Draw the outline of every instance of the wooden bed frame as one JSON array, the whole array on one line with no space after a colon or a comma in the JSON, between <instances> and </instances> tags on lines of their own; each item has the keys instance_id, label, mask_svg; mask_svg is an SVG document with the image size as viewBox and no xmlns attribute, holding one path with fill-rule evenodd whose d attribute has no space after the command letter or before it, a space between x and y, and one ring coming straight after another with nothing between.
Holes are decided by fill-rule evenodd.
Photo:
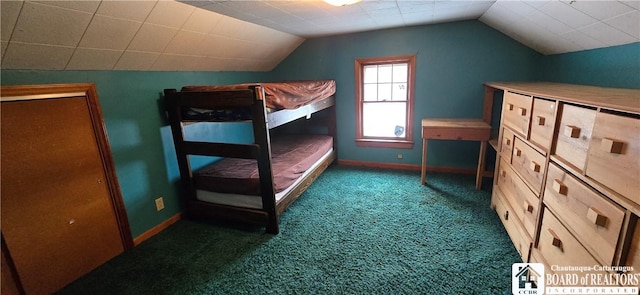
<instances>
[{"instance_id":1,"label":"wooden bed frame","mask_svg":"<svg viewBox=\"0 0 640 295\"><path fill-rule=\"evenodd\" d=\"M204 91L177 91L173 89L165 89L164 93L169 121L171 126L181 178L186 214L188 218L222 220L264 225L268 234L279 234L279 217L334 160L336 156L335 100L334 96L294 109L288 109L267 113L264 100L265 96L263 88L258 85L242 90ZM276 203L271 162L271 144L269 130L304 117L309 119L312 114L326 109L329 115L320 123L327 127L328 134L334 138L334 148L330 155L305 176L284 196ZM243 208L200 201L196 197L196 190L190 165L188 155L197 155L252 159L257 160L263 209ZM185 141L182 122L199 122L182 116L184 108L217 109L250 108L254 139L254 144L244 144Z\"/></svg>"}]
</instances>

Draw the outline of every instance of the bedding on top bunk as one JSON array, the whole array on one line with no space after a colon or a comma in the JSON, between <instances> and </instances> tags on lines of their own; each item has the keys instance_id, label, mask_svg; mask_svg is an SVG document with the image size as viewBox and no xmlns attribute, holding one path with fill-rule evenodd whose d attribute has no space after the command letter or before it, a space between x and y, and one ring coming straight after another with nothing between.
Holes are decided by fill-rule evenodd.
<instances>
[{"instance_id":1,"label":"bedding on top bunk","mask_svg":"<svg viewBox=\"0 0 640 295\"><path fill-rule=\"evenodd\" d=\"M249 83L226 85L218 85L184 86L180 91L209 91L232 90L247 89L252 86L263 86L265 94L265 103L266 107L272 110L291 109L295 109L313 102L325 99L333 95L336 89L336 85L334 80L306 80L304 81L276 82L260 83Z\"/></svg>"},{"instance_id":2,"label":"bedding on top bunk","mask_svg":"<svg viewBox=\"0 0 640 295\"><path fill-rule=\"evenodd\" d=\"M282 135L273 137L271 141L272 169L275 193L281 192L291 185L308 169L333 147L333 137L325 135ZM225 158L194 172L194 184L197 189L223 193L230 193L248 195L260 195L260 186L257 161L252 159Z\"/></svg>"}]
</instances>

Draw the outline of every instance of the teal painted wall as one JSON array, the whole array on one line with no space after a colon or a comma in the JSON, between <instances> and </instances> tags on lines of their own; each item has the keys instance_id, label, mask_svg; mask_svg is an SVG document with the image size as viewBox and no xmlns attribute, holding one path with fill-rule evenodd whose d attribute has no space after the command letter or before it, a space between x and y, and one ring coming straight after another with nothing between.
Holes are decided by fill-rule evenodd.
<instances>
[{"instance_id":1,"label":"teal painted wall","mask_svg":"<svg viewBox=\"0 0 640 295\"><path fill-rule=\"evenodd\" d=\"M1 70L1 85L92 82L96 84L133 236L137 236L180 211L177 180L179 176L169 127L165 120L160 100L163 88L178 88L188 84L221 84L272 80L333 79L337 81L337 99L339 159L412 164L419 165L421 145L419 122L422 117L480 118L482 110L483 83L489 81L510 81L543 80L614 87L638 88L640 84L640 44L635 44L550 56L543 56L478 21L465 21L453 23L376 31L307 40L275 69L270 73L226 72L140 72L118 71L33 71ZM354 58L417 54L417 61L414 136L415 146L412 150L398 149L360 148L355 146ZM474 168L477 160L478 143L433 141L429 146L429 165L453 167ZM215 129L216 139L235 142L251 141L250 126L239 124L222 126L197 124L188 126L187 132L195 138L203 138L206 131ZM154 199L159 196L164 196L166 209L156 213ZM210 160L199 158L196 162L197 167ZM401 161L396 158L399 152L405 156Z\"/></svg>"},{"instance_id":2,"label":"teal painted wall","mask_svg":"<svg viewBox=\"0 0 640 295\"><path fill-rule=\"evenodd\" d=\"M545 56L542 60L538 78L541 80L565 83L589 85L606 87L629 88L640 89L640 42L631 44L555 55Z\"/></svg>"},{"instance_id":3,"label":"teal painted wall","mask_svg":"<svg viewBox=\"0 0 640 295\"><path fill-rule=\"evenodd\" d=\"M133 236L139 235L181 211L181 205L177 195L179 174L169 128L164 116L164 109L161 104L161 94L164 88L179 88L191 84L219 84L244 82L260 80L265 73L221 72L146 72L124 71L30 71L2 70L1 75L1 85L72 83L95 82L115 162L116 169ZM231 141L242 141L251 136L250 127L239 125L223 128L218 125L210 127L199 125L189 126L190 137L202 138L202 128L216 128L218 137ZM164 197L165 209L159 212L155 210L154 199L159 196Z\"/></svg>"},{"instance_id":4,"label":"teal painted wall","mask_svg":"<svg viewBox=\"0 0 640 295\"><path fill-rule=\"evenodd\" d=\"M307 40L271 73L271 78L275 80L308 79L335 79L337 83L337 94L338 155L340 159L366 161L412 164L421 164L421 141L420 122L422 118L482 118L484 82L534 80L541 55L478 21L465 21L452 23L375 31ZM355 146L355 113L354 60L359 58L400 55L417 54L413 136L415 143L413 149L364 148ZM429 143L428 165L467 168L476 167L479 145L475 142L433 141ZM398 152L404 155L402 160L397 159Z\"/></svg>"}]
</instances>

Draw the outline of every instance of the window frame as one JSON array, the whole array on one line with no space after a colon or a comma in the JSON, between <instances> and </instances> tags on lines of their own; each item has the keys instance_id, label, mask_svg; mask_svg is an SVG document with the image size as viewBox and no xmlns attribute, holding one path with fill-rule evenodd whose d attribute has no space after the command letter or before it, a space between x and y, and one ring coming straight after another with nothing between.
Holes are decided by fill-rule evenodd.
<instances>
[{"instance_id":1,"label":"window frame","mask_svg":"<svg viewBox=\"0 0 640 295\"><path fill-rule=\"evenodd\" d=\"M409 149L413 148L414 143L413 138L413 109L415 77L415 55L403 55L401 56L393 56L355 59L355 69L356 107L356 145L362 147L399 148ZM404 63L408 64L406 111L405 134L404 138L390 137L375 137L363 135L363 107L365 102L363 97L364 89L363 72L365 66L376 65L395 64Z\"/></svg>"}]
</instances>

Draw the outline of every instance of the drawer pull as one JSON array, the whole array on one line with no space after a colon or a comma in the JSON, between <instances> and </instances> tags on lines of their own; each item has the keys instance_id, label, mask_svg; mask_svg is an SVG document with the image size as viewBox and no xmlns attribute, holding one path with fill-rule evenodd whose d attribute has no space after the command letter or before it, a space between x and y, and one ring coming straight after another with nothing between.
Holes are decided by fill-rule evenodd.
<instances>
[{"instance_id":1,"label":"drawer pull","mask_svg":"<svg viewBox=\"0 0 640 295\"><path fill-rule=\"evenodd\" d=\"M517 157L520 157L522 153L522 152L519 148L515 148L515 153Z\"/></svg>"},{"instance_id":2,"label":"drawer pull","mask_svg":"<svg viewBox=\"0 0 640 295\"><path fill-rule=\"evenodd\" d=\"M533 206L526 201L524 201L524 207L527 212L532 213L534 209Z\"/></svg>"},{"instance_id":3,"label":"drawer pull","mask_svg":"<svg viewBox=\"0 0 640 295\"><path fill-rule=\"evenodd\" d=\"M588 210L587 214L587 218L595 224L602 227L605 227L607 223L607 217L603 215L600 211L592 207L591 206Z\"/></svg>"},{"instance_id":4,"label":"drawer pull","mask_svg":"<svg viewBox=\"0 0 640 295\"><path fill-rule=\"evenodd\" d=\"M500 174L502 178L505 178L506 176L506 171L505 170L501 170Z\"/></svg>"},{"instance_id":5,"label":"drawer pull","mask_svg":"<svg viewBox=\"0 0 640 295\"><path fill-rule=\"evenodd\" d=\"M540 172L540 165L537 163L533 161L531 161L530 166L531 170L533 170L535 172Z\"/></svg>"},{"instance_id":6,"label":"drawer pull","mask_svg":"<svg viewBox=\"0 0 640 295\"><path fill-rule=\"evenodd\" d=\"M508 110L510 111L514 109L514 105L510 103L508 105Z\"/></svg>"},{"instance_id":7,"label":"drawer pull","mask_svg":"<svg viewBox=\"0 0 640 295\"><path fill-rule=\"evenodd\" d=\"M564 135L573 138L579 138L580 136L580 128L572 125L566 125L564 131Z\"/></svg>"},{"instance_id":8,"label":"drawer pull","mask_svg":"<svg viewBox=\"0 0 640 295\"><path fill-rule=\"evenodd\" d=\"M503 216L504 216L504 219L507 220L508 220L509 216L509 213L510 212L506 211Z\"/></svg>"},{"instance_id":9,"label":"drawer pull","mask_svg":"<svg viewBox=\"0 0 640 295\"><path fill-rule=\"evenodd\" d=\"M623 142L608 138L603 138L600 146L602 150L608 153L621 154L623 146Z\"/></svg>"},{"instance_id":10,"label":"drawer pull","mask_svg":"<svg viewBox=\"0 0 640 295\"><path fill-rule=\"evenodd\" d=\"M527 112L527 109L522 107L520 107L519 110L519 114L522 116L526 116Z\"/></svg>"},{"instance_id":11,"label":"drawer pull","mask_svg":"<svg viewBox=\"0 0 640 295\"><path fill-rule=\"evenodd\" d=\"M537 122L539 126L544 126L545 124L545 117L541 116L537 116Z\"/></svg>"},{"instance_id":12,"label":"drawer pull","mask_svg":"<svg viewBox=\"0 0 640 295\"><path fill-rule=\"evenodd\" d=\"M553 230L549 228L548 231L552 237L552 245L561 249L562 251L562 241L561 241Z\"/></svg>"},{"instance_id":13,"label":"drawer pull","mask_svg":"<svg viewBox=\"0 0 640 295\"><path fill-rule=\"evenodd\" d=\"M505 138L503 142L505 144L503 145L510 146L511 144L511 140L509 138Z\"/></svg>"},{"instance_id":14,"label":"drawer pull","mask_svg":"<svg viewBox=\"0 0 640 295\"><path fill-rule=\"evenodd\" d=\"M552 185L554 191L562 195L567 195L568 189L568 187L562 183L559 179L554 179L554 181Z\"/></svg>"}]
</instances>

